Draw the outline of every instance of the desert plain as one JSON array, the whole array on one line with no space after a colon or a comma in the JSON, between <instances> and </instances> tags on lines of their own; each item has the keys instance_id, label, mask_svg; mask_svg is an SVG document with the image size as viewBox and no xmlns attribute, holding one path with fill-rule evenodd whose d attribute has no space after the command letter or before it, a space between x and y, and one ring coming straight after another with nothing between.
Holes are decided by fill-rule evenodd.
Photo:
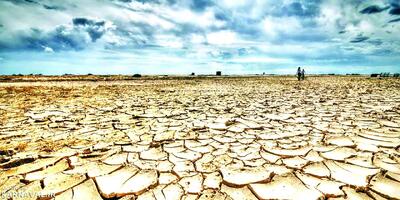
<instances>
[{"instance_id":1,"label":"desert plain","mask_svg":"<svg viewBox=\"0 0 400 200\"><path fill-rule=\"evenodd\" d=\"M60 77L32 77L15 80L9 77L0 83L0 199L178 199L400 199L400 79L390 78L380 79L363 76L311 76L300 82L290 76L218 77L146 77L131 79L116 77L106 78L94 76Z\"/></svg>"}]
</instances>

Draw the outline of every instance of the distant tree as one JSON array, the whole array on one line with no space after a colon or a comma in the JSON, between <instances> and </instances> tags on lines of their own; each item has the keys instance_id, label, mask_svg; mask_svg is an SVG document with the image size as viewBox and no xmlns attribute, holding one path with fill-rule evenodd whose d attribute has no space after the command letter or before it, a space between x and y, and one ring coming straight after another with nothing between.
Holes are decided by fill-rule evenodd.
<instances>
[{"instance_id":1,"label":"distant tree","mask_svg":"<svg viewBox=\"0 0 400 200\"><path fill-rule=\"evenodd\" d=\"M140 74L135 74L131 77L138 78L142 77L142 75Z\"/></svg>"}]
</instances>

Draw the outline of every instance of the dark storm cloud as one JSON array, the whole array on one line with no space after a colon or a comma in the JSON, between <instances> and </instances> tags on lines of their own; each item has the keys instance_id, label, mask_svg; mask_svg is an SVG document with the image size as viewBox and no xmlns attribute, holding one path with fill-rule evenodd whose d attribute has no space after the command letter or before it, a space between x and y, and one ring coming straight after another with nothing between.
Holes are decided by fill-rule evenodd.
<instances>
[{"instance_id":1,"label":"dark storm cloud","mask_svg":"<svg viewBox=\"0 0 400 200\"><path fill-rule=\"evenodd\" d=\"M61 11L66 9L65 8L61 6L55 5L51 5L43 3L39 2L41 1L27 0L3 0L6 1L11 2L17 5L25 4L30 5L42 6L44 9L51 10L57 10ZM56 3L55 1L54 3Z\"/></svg>"},{"instance_id":2,"label":"dark storm cloud","mask_svg":"<svg viewBox=\"0 0 400 200\"><path fill-rule=\"evenodd\" d=\"M73 25L78 26L98 26L103 27L105 23L105 21L98 21L94 20L81 17L77 17L79 18L73 18L72 23L73 21Z\"/></svg>"},{"instance_id":3,"label":"dark storm cloud","mask_svg":"<svg viewBox=\"0 0 400 200\"><path fill-rule=\"evenodd\" d=\"M389 6L385 7L382 7L382 8L376 5L373 5L369 6L365 8L360 11L361 14L372 14L379 13L388 9L389 9Z\"/></svg>"},{"instance_id":4,"label":"dark storm cloud","mask_svg":"<svg viewBox=\"0 0 400 200\"><path fill-rule=\"evenodd\" d=\"M39 5L41 4L37 2L32 0L3 0L6 1L11 2L15 4L35 4Z\"/></svg>"},{"instance_id":5,"label":"dark storm cloud","mask_svg":"<svg viewBox=\"0 0 400 200\"><path fill-rule=\"evenodd\" d=\"M400 20L400 18L395 18L397 19L393 19L387 22L390 23L399 22Z\"/></svg>"},{"instance_id":6,"label":"dark storm cloud","mask_svg":"<svg viewBox=\"0 0 400 200\"><path fill-rule=\"evenodd\" d=\"M389 14L394 15L400 15L400 7L396 7L392 8L389 12Z\"/></svg>"},{"instance_id":7,"label":"dark storm cloud","mask_svg":"<svg viewBox=\"0 0 400 200\"><path fill-rule=\"evenodd\" d=\"M365 41L369 39L369 37L360 35L354 38L349 42L353 43L359 43Z\"/></svg>"},{"instance_id":8,"label":"dark storm cloud","mask_svg":"<svg viewBox=\"0 0 400 200\"><path fill-rule=\"evenodd\" d=\"M210 6L214 5L214 2L210 0L191 0L191 4L190 6L193 10L198 11L202 11L206 8Z\"/></svg>"},{"instance_id":9,"label":"dark storm cloud","mask_svg":"<svg viewBox=\"0 0 400 200\"><path fill-rule=\"evenodd\" d=\"M40 50L41 51L47 47L48 47L56 51L59 50L81 50L85 49L90 42L96 42L97 39L101 38L106 31L105 25L105 21L101 20L96 21L91 19L83 18L74 18L72 25L61 25L56 27L50 31L46 31L39 29L35 28L31 28L30 30L18 33L18 43L9 43L1 42L3 46L7 46L7 48L14 49Z\"/></svg>"},{"instance_id":10,"label":"dark storm cloud","mask_svg":"<svg viewBox=\"0 0 400 200\"><path fill-rule=\"evenodd\" d=\"M62 50L82 50L87 46L87 41L84 34L79 32L73 32L64 26L60 26L49 32L45 32L41 30L34 29L28 34L20 36L22 43L24 49L31 50L38 50L43 51L45 47L49 47L55 51Z\"/></svg>"},{"instance_id":11,"label":"dark storm cloud","mask_svg":"<svg viewBox=\"0 0 400 200\"><path fill-rule=\"evenodd\" d=\"M398 0L389 0L389 4L393 7L400 7L400 1Z\"/></svg>"},{"instance_id":12,"label":"dark storm cloud","mask_svg":"<svg viewBox=\"0 0 400 200\"><path fill-rule=\"evenodd\" d=\"M104 29L105 21L101 20L98 21L90 19L84 18L75 18L71 21L73 22L73 26L76 27L83 28L90 36L92 40L92 42L94 42L102 36L105 32L105 27Z\"/></svg>"},{"instance_id":13,"label":"dark storm cloud","mask_svg":"<svg viewBox=\"0 0 400 200\"><path fill-rule=\"evenodd\" d=\"M65 10L65 8L60 6L56 6L43 4L43 7L48 10L59 10L60 11Z\"/></svg>"}]
</instances>

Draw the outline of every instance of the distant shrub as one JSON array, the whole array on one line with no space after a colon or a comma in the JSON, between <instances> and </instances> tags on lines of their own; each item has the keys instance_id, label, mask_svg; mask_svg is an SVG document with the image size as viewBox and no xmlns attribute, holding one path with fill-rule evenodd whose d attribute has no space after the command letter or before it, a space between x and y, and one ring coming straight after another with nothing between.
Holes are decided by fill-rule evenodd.
<instances>
[{"instance_id":1,"label":"distant shrub","mask_svg":"<svg viewBox=\"0 0 400 200\"><path fill-rule=\"evenodd\" d=\"M384 72L386 73L381 73L381 77L389 77L390 75L390 73Z\"/></svg>"},{"instance_id":2,"label":"distant shrub","mask_svg":"<svg viewBox=\"0 0 400 200\"><path fill-rule=\"evenodd\" d=\"M142 75L140 74L135 74L131 77L138 78L142 77Z\"/></svg>"}]
</instances>

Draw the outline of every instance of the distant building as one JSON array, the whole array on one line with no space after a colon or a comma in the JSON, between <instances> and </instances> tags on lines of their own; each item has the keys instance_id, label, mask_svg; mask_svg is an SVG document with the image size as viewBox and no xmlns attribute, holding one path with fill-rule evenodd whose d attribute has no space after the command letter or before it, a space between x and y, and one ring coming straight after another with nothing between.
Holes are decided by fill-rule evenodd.
<instances>
[{"instance_id":1,"label":"distant building","mask_svg":"<svg viewBox=\"0 0 400 200\"><path fill-rule=\"evenodd\" d=\"M220 71L216 71L216 76L221 76L222 74L222 72Z\"/></svg>"},{"instance_id":2,"label":"distant building","mask_svg":"<svg viewBox=\"0 0 400 200\"><path fill-rule=\"evenodd\" d=\"M380 77L380 74L374 73L373 74L372 73L370 77Z\"/></svg>"}]
</instances>

